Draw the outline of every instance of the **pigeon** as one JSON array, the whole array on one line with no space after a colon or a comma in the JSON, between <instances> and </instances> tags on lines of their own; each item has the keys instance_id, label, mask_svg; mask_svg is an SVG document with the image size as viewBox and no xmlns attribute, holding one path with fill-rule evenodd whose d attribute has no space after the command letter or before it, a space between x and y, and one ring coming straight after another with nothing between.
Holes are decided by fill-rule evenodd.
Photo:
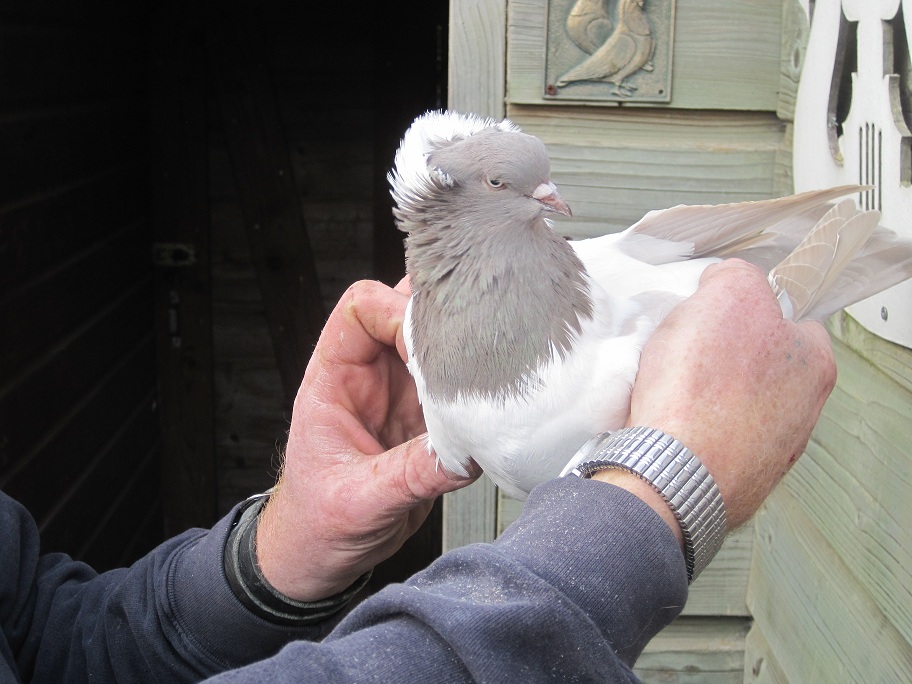
<instances>
[{"instance_id":1,"label":"pigeon","mask_svg":"<svg viewBox=\"0 0 912 684\"><path fill-rule=\"evenodd\" d=\"M607 39L610 35L613 25L607 13L605 4L606 0L577 0L568 15L565 26L572 41L582 50L588 54L594 53Z\"/></svg>"},{"instance_id":2,"label":"pigeon","mask_svg":"<svg viewBox=\"0 0 912 684\"><path fill-rule=\"evenodd\" d=\"M651 212L624 232L573 242L560 237L549 217L572 214L550 177L550 162L544 143L509 122L438 110L418 117L405 134L389 176L397 226L406 233L406 266L412 290L402 325L410 372L414 379L427 426L429 451L447 471L467 476L473 460L509 496L522 500L535 485L558 476L586 453L585 445L599 434L625 426L641 348L672 308L695 291L704 268L727 257L740 257L764 267L786 317L817 320L912 276L912 244L878 225L879 212L858 210L853 199L831 202L862 189L858 185L830 188L777 199L709 206L679 206Z\"/></svg>"},{"instance_id":3,"label":"pigeon","mask_svg":"<svg viewBox=\"0 0 912 684\"><path fill-rule=\"evenodd\" d=\"M637 88L626 81L628 77L640 70L652 71L654 67L652 61L656 46L649 23L643 12L644 0L620 0L618 14L618 24L605 42L585 60L557 79L557 86L562 87L576 81L604 81L614 84L614 94L623 97L630 97Z\"/></svg>"}]
</instances>

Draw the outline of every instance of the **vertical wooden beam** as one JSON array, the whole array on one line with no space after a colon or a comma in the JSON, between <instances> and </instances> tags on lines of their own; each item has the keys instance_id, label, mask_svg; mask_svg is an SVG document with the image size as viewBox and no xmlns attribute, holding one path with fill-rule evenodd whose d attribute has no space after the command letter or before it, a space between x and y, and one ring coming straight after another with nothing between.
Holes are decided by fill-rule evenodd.
<instances>
[{"instance_id":1,"label":"vertical wooden beam","mask_svg":"<svg viewBox=\"0 0 912 684\"><path fill-rule=\"evenodd\" d=\"M266 51L259 34L256 8L233 2L208 4L209 24L208 49L214 84L228 149L239 192L247 233L289 413L309 358L325 321L318 279L285 141L279 110L266 59Z\"/></svg>"},{"instance_id":2,"label":"vertical wooden beam","mask_svg":"<svg viewBox=\"0 0 912 684\"><path fill-rule=\"evenodd\" d=\"M502 0L450 0L448 107L452 109L498 118L504 115L506 72L506 2ZM443 512L443 552L470 543L494 540L496 530L497 491L493 483L486 476L468 488L444 496Z\"/></svg>"},{"instance_id":3,"label":"vertical wooden beam","mask_svg":"<svg viewBox=\"0 0 912 684\"><path fill-rule=\"evenodd\" d=\"M151 177L155 250L155 308L160 422L162 430L163 510L166 536L193 526L209 526L215 521L216 509L211 294L209 267L208 143L206 108L206 77L203 31L199 4L170 1L157 4L153 31Z\"/></svg>"}]
</instances>

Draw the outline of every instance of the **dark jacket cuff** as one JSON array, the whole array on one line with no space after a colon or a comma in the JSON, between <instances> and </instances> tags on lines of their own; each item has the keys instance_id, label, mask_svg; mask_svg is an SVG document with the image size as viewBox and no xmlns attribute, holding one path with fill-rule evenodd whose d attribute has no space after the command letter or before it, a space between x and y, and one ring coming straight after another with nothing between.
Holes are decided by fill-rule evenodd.
<instances>
[{"instance_id":1,"label":"dark jacket cuff","mask_svg":"<svg viewBox=\"0 0 912 684\"><path fill-rule=\"evenodd\" d=\"M263 575L256 556L256 533L260 514L268 499L270 492L251 497L242 504L235 515L225 548L224 559L225 576L234 594L252 613L272 623L294 627L315 625L340 612L369 581L372 571L368 571L346 590L325 599L311 602L296 601L276 590Z\"/></svg>"}]
</instances>

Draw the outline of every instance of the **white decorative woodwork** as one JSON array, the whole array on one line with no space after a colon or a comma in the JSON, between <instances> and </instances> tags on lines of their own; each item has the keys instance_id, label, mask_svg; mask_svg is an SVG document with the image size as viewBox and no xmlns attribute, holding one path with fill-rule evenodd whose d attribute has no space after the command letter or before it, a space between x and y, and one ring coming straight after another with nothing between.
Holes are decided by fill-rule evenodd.
<instances>
[{"instance_id":1,"label":"white decorative woodwork","mask_svg":"<svg viewBox=\"0 0 912 684\"><path fill-rule=\"evenodd\" d=\"M859 183L874 186L856 198L861 206L882 211L881 224L912 240L912 142L910 102L910 50L908 37L912 31L912 0L817 0L813 5L810 35L797 98L795 117L794 168L795 192L848 183ZM849 313L870 331L893 342L912 348L912 282L907 282L849 308ZM805 11L809 10L807 0L802 1Z\"/></svg>"}]
</instances>

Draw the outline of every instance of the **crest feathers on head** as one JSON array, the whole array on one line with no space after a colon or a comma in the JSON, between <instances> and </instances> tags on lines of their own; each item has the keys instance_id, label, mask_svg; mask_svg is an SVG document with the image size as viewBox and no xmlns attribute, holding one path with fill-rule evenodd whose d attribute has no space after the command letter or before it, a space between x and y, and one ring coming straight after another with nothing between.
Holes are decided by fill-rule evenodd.
<instances>
[{"instance_id":1,"label":"crest feathers on head","mask_svg":"<svg viewBox=\"0 0 912 684\"><path fill-rule=\"evenodd\" d=\"M432 111L419 116L407 130L396 153L394 168L388 175L392 196L400 212L410 213L419 210L421 201L453 185L451 178L442 170L429 167L428 158L433 152L449 144L466 138L488 128L495 128L507 132L520 132L520 128L507 119L499 121L474 115L448 111Z\"/></svg>"}]
</instances>

